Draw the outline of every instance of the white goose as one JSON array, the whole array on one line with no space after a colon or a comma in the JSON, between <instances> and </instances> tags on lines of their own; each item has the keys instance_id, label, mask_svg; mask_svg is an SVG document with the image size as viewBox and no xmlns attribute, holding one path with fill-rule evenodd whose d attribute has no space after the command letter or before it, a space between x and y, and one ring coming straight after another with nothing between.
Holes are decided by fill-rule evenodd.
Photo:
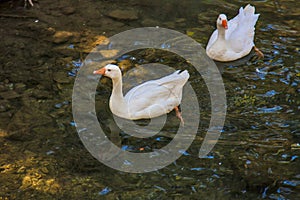
<instances>
[{"instance_id":1,"label":"white goose","mask_svg":"<svg viewBox=\"0 0 300 200\"><path fill-rule=\"evenodd\" d=\"M214 31L210 38L206 48L206 52L209 57L215 60L223 62L232 61L236 60L245 56L249 54L253 47L259 57L264 57L263 53L257 48L255 47L254 40L254 35L255 25L258 19L259 14L255 14L255 7L248 4L243 10L242 6L239 10L239 14L228 22L225 14L220 14L217 19L216 26L217 24L217 30Z\"/></svg>"},{"instance_id":2,"label":"white goose","mask_svg":"<svg viewBox=\"0 0 300 200\"><path fill-rule=\"evenodd\" d=\"M189 78L189 74L187 70L181 71L179 70L169 75L156 80L147 81L131 89L124 97L122 90L122 76L120 68L117 65L109 64L102 68L93 72L95 74L103 75L108 77L112 79L113 87L109 102L109 106L112 113L122 118L133 120L153 118L168 113L174 109L175 109L177 118L178 117L181 121L183 125L184 122L180 112L178 108L182 98L182 93L183 87Z\"/></svg>"}]
</instances>

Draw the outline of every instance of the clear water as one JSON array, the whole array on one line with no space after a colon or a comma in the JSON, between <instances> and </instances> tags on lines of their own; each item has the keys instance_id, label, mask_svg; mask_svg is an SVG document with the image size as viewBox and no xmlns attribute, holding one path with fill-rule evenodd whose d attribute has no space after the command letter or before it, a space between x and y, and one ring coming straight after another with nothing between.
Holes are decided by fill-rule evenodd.
<instances>
[{"instance_id":1,"label":"clear water","mask_svg":"<svg viewBox=\"0 0 300 200\"><path fill-rule=\"evenodd\" d=\"M1 42L0 107L0 137L1 147L0 170L0 199L58 199L62 198L83 199L181 199L299 199L300 175L300 133L299 118L300 100L299 19L300 9L298 1L251 1L260 15L256 28L255 44L265 55L264 59L258 60L253 58L237 63L223 64L217 63L221 70L227 94L228 113L221 137L211 153L204 159L199 159L197 155L210 119L210 112L209 96L202 80L192 79L191 84L201 94L201 122L198 135L188 151L184 152L182 157L167 167L158 171L144 174L129 174L110 169L93 158L82 144L74 127L75 123L72 118L71 102L72 89L76 74L89 49L93 47L96 36L103 35L107 37L128 29L147 26L158 26L173 29L186 34L205 46L208 39L215 26L215 20L218 14L224 12L230 18L236 15L240 6L246 5L247 1L170 1L166 0L120 1L70 1L56 2L46 0L34 3L37 7L22 9L16 1L11 8L9 3L0 3L1 36L5 39ZM167 144L176 132L171 125L162 133L150 139L136 139L122 133L117 137L111 139L124 150L139 152L160 148ZM107 122L108 105L108 98L111 91L111 82L104 78L99 85L96 105L100 121ZM146 50L125 55L117 61L130 66L156 61L157 53ZM107 16L110 11L115 9L134 10L138 12L138 19L131 21L111 19ZM188 66L185 62L166 54L160 62L164 64ZM62 42L54 42L53 34L58 31L67 31L73 34ZM170 121L175 124L179 122L171 112Z\"/></svg>"}]
</instances>

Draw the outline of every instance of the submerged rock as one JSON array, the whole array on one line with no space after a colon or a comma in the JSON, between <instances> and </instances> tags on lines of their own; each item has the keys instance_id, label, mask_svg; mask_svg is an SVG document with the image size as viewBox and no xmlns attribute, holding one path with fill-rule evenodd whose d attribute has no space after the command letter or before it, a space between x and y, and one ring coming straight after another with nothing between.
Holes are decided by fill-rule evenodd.
<instances>
[{"instance_id":1,"label":"submerged rock","mask_svg":"<svg viewBox=\"0 0 300 200\"><path fill-rule=\"evenodd\" d=\"M151 26L152 27L161 25L160 24L160 22L153 19L148 18L144 20L140 23L144 26L149 26L150 27Z\"/></svg>"},{"instance_id":2,"label":"submerged rock","mask_svg":"<svg viewBox=\"0 0 300 200\"><path fill-rule=\"evenodd\" d=\"M134 20L138 19L138 15L137 11L133 10L123 10L118 9L114 10L109 13L108 12L108 16L119 20Z\"/></svg>"},{"instance_id":3,"label":"submerged rock","mask_svg":"<svg viewBox=\"0 0 300 200\"><path fill-rule=\"evenodd\" d=\"M51 126L52 120L52 118L46 113L40 111L39 108L34 108L34 105L33 107L32 103L30 107L23 107L18 110L13 116L10 121L6 129L7 129L7 135L5 138L12 140L23 141L27 141L31 140L35 137L33 132L32 131L33 128L42 127L48 127L45 125L47 125Z\"/></svg>"},{"instance_id":4,"label":"submerged rock","mask_svg":"<svg viewBox=\"0 0 300 200\"><path fill-rule=\"evenodd\" d=\"M0 113L3 112L7 111L7 110L6 106L2 105L1 106L2 102L1 100L0 103ZM7 104L7 103L6 102L6 104Z\"/></svg>"},{"instance_id":5,"label":"submerged rock","mask_svg":"<svg viewBox=\"0 0 300 200\"><path fill-rule=\"evenodd\" d=\"M53 79L58 83L69 83L71 79L68 77L66 72L60 71L58 72L57 72L53 75Z\"/></svg>"},{"instance_id":6,"label":"submerged rock","mask_svg":"<svg viewBox=\"0 0 300 200\"><path fill-rule=\"evenodd\" d=\"M4 99L14 99L20 97L21 95L14 91L10 90L9 91L3 92L0 93L0 96Z\"/></svg>"},{"instance_id":7,"label":"submerged rock","mask_svg":"<svg viewBox=\"0 0 300 200\"><path fill-rule=\"evenodd\" d=\"M49 173L49 171L47 167L42 167L41 170L42 173L47 174Z\"/></svg>"},{"instance_id":8,"label":"submerged rock","mask_svg":"<svg viewBox=\"0 0 300 200\"><path fill-rule=\"evenodd\" d=\"M15 90L18 92L24 92L26 88L26 84L22 83L16 83L15 86Z\"/></svg>"},{"instance_id":9,"label":"submerged rock","mask_svg":"<svg viewBox=\"0 0 300 200\"><path fill-rule=\"evenodd\" d=\"M66 15L70 15L75 13L76 9L73 7L63 7L62 10L62 14Z\"/></svg>"},{"instance_id":10,"label":"submerged rock","mask_svg":"<svg viewBox=\"0 0 300 200\"><path fill-rule=\"evenodd\" d=\"M24 189L28 188L32 185L32 181L30 176L26 175L23 179L22 181L22 185L20 189Z\"/></svg>"},{"instance_id":11,"label":"submerged rock","mask_svg":"<svg viewBox=\"0 0 300 200\"><path fill-rule=\"evenodd\" d=\"M53 38L53 42L59 44L59 43L63 43L69 41L72 37L73 39L74 34L70 32L64 31L58 31L54 34Z\"/></svg>"}]
</instances>

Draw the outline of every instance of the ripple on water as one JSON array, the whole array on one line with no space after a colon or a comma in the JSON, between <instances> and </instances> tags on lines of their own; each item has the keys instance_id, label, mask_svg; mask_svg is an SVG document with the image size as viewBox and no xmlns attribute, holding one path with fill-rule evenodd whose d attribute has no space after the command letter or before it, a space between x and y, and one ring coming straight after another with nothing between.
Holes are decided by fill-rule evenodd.
<instances>
[{"instance_id":1,"label":"ripple on water","mask_svg":"<svg viewBox=\"0 0 300 200\"><path fill-rule=\"evenodd\" d=\"M299 185L300 185L300 179L299 181L297 180L284 180L283 182L283 186L284 185L295 187Z\"/></svg>"},{"instance_id":2,"label":"ripple on water","mask_svg":"<svg viewBox=\"0 0 300 200\"><path fill-rule=\"evenodd\" d=\"M67 47L70 49L74 49L75 48L74 44L71 44Z\"/></svg>"},{"instance_id":3,"label":"ripple on water","mask_svg":"<svg viewBox=\"0 0 300 200\"><path fill-rule=\"evenodd\" d=\"M276 95L276 94L280 94L274 90L270 90L268 91L264 94L259 94L256 96L268 97L272 97Z\"/></svg>"},{"instance_id":4,"label":"ripple on water","mask_svg":"<svg viewBox=\"0 0 300 200\"><path fill-rule=\"evenodd\" d=\"M195 168L192 168L189 170L194 171L200 171L205 170L205 168L199 167Z\"/></svg>"},{"instance_id":5,"label":"ripple on water","mask_svg":"<svg viewBox=\"0 0 300 200\"><path fill-rule=\"evenodd\" d=\"M76 77L77 73L80 69L83 63L82 62L79 58L78 60L73 60L72 63L72 67L71 71L68 72L68 75L74 77Z\"/></svg>"},{"instance_id":6,"label":"ripple on water","mask_svg":"<svg viewBox=\"0 0 300 200\"><path fill-rule=\"evenodd\" d=\"M107 194L113 190L108 187L105 187L105 188L98 193L98 194L102 196Z\"/></svg>"},{"instance_id":7,"label":"ripple on water","mask_svg":"<svg viewBox=\"0 0 300 200\"><path fill-rule=\"evenodd\" d=\"M268 108L269 107L263 106L265 107L257 108L258 112L254 112L257 114L268 113L276 113L278 111L282 110L282 107L280 106L276 106Z\"/></svg>"}]
</instances>

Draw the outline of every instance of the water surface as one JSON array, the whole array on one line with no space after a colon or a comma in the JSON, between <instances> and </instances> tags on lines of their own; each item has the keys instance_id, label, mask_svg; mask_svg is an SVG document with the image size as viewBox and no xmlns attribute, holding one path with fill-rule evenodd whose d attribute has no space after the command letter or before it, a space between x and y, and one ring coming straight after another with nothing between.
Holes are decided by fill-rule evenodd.
<instances>
[{"instance_id":1,"label":"water surface","mask_svg":"<svg viewBox=\"0 0 300 200\"><path fill-rule=\"evenodd\" d=\"M281 0L251 1L260 15L256 28L255 44L266 56L259 60L252 56L247 60L241 62L218 65L221 70L227 94L227 103L228 107L225 125L218 143L206 159L199 159L197 155L210 120L210 105L209 94L202 79L191 78L190 83L197 92L200 103L201 121L196 139L182 157L167 167L158 171L144 174L129 174L110 169L93 158L81 143L74 126L71 107L73 83L83 61L92 48L114 34L137 27L158 26L179 31L193 38L205 47L208 39L214 29L217 15L222 12L230 18L236 15L240 6L246 5L247 1L170 1L166 0L120 1L54 1L44 0L35 3L34 7L24 9L22 4L16 1L0 3L1 36L0 95L0 184L0 199L109 199L279 199L299 199L300 172L299 167L300 143L299 111L300 107L299 88L300 77L299 58L299 6L297 1ZM112 141L125 150L136 152L150 151L168 144L176 132L178 121L172 112L168 117L170 123L162 133L149 139L136 139L121 132L116 138L110 133L119 130L113 130L109 120L108 98L111 91L111 82L107 79L102 79L97 91L96 104L99 120L105 124L106 130ZM117 61L125 71L137 65L154 62L191 69L188 63L175 56L150 49L128 53ZM111 18L111 12L118 9L130 11L138 17L134 19ZM139 80L143 80L143 76L139 75Z\"/></svg>"}]
</instances>

